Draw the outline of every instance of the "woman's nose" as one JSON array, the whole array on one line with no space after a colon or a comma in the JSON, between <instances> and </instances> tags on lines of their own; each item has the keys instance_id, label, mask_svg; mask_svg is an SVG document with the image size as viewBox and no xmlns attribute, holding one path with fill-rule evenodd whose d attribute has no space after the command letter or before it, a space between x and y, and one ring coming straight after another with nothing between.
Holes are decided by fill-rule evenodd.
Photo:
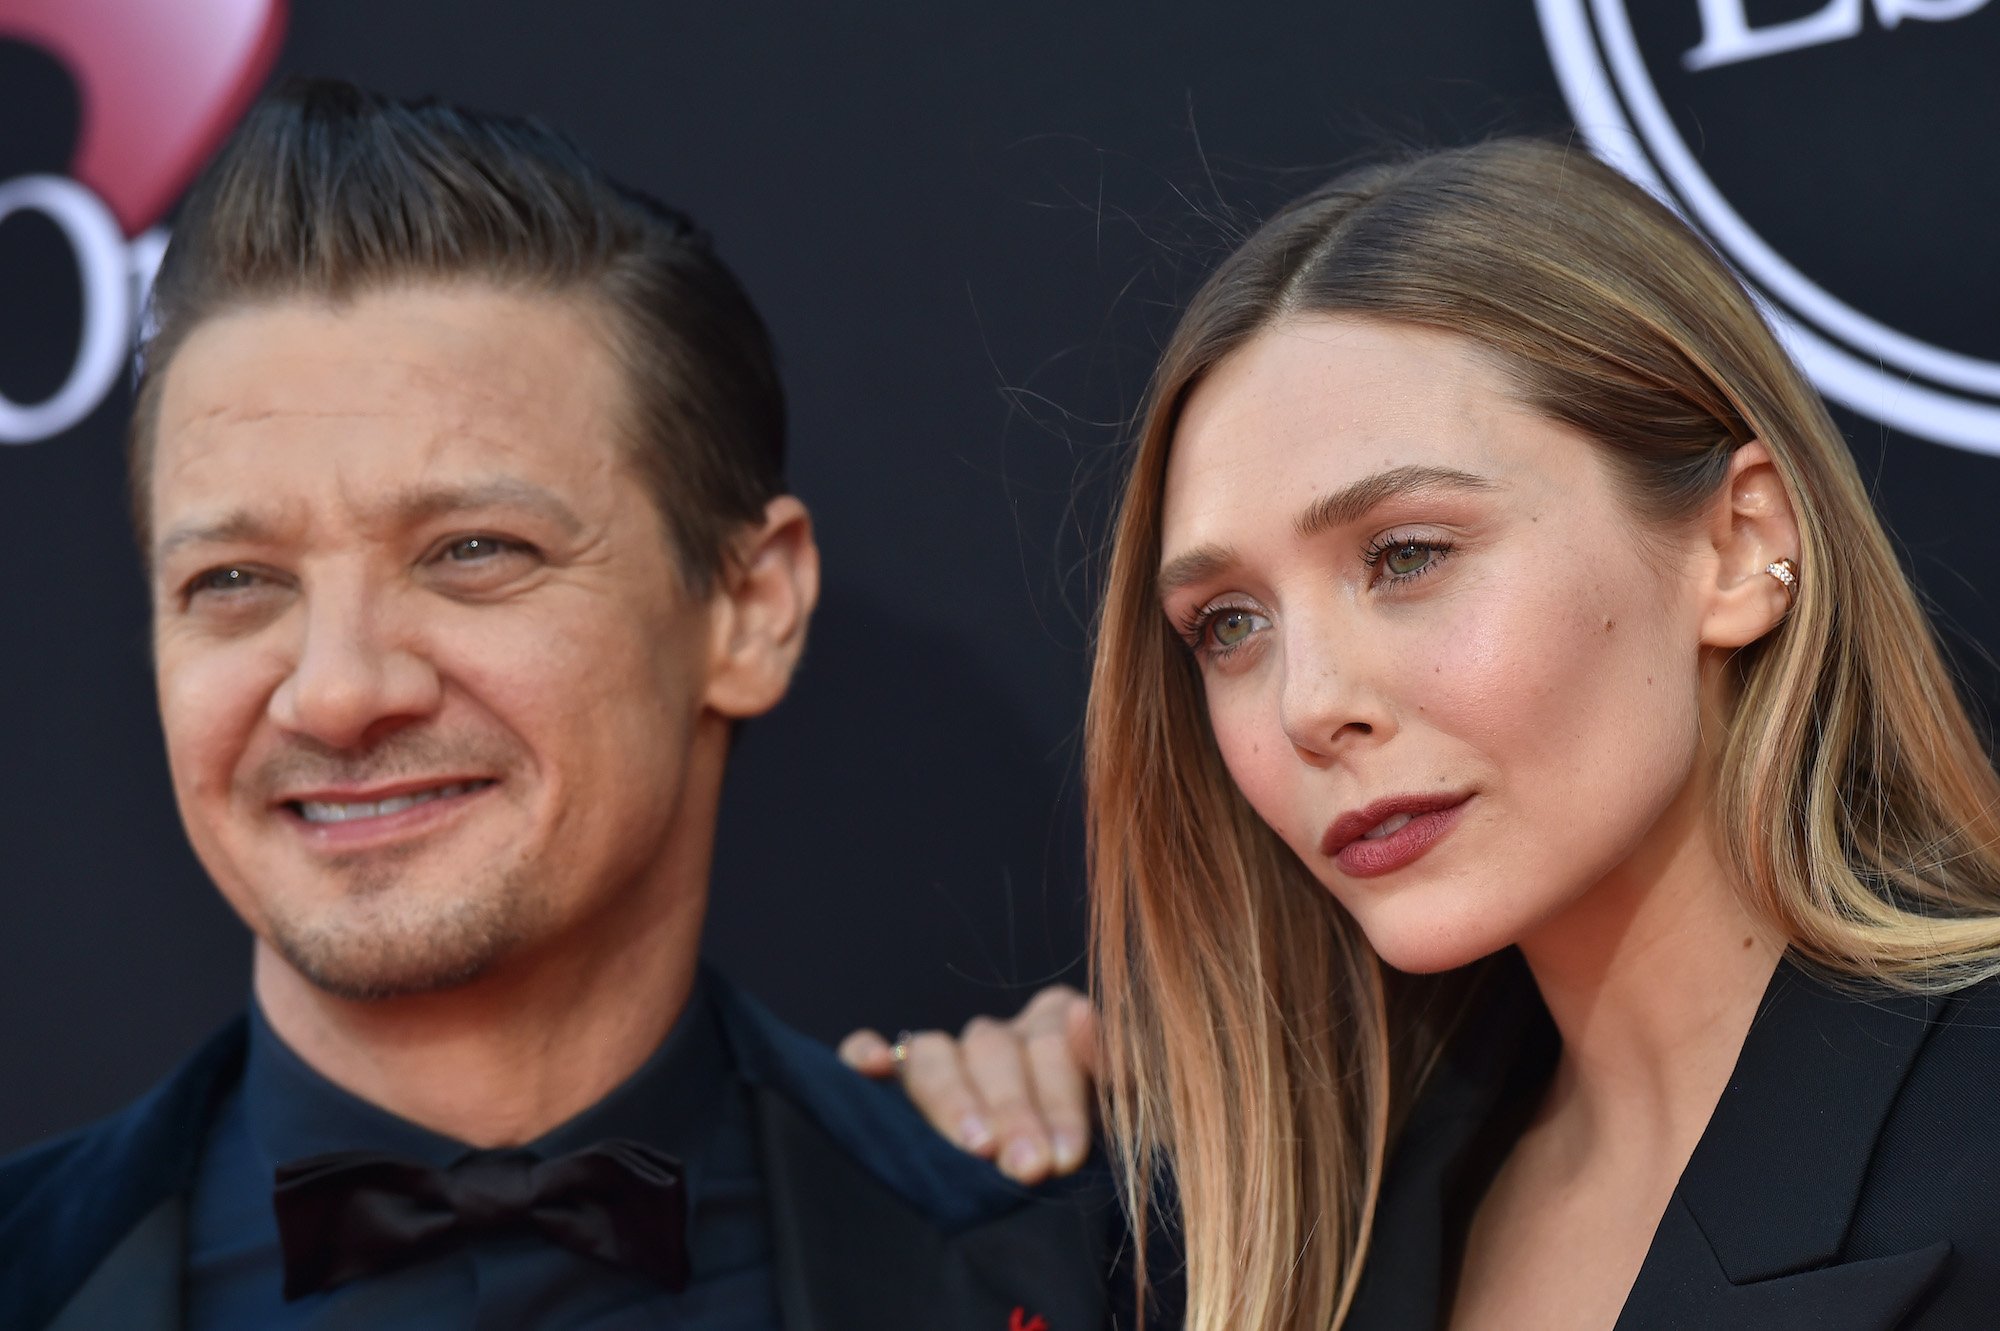
<instances>
[{"instance_id":1,"label":"woman's nose","mask_svg":"<svg viewBox=\"0 0 2000 1331\"><path fill-rule=\"evenodd\" d=\"M1286 638L1279 703L1281 728L1299 755L1311 762L1328 762L1356 743L1385 738L1392 722L1365 652L1350 647L1341 652L1332 645L1341 640L1330 625L1310 620L1293 624Z\"/></svg>"}]
</instances>

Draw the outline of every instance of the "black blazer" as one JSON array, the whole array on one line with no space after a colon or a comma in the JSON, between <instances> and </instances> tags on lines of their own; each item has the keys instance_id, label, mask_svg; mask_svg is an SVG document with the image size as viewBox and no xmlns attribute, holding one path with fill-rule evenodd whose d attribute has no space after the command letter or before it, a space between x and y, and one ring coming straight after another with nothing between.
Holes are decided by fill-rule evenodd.
<instances>
[{"instance_id":1,"label":"black blazer","mask_svg":"<svg viewBox=\"0 0 2000 1331\"><path fill-rule=\"evenodd\" d=\"M1820 980L1787 958L1771 980L1724 1093L1661 1219L1615 1331L1992 1331L2000 1326L2000 983L1981 984L1941 1000ZM1556 1051L1553 1029L1516 957L1509 958L1412 1113L1387 1176L1369 1261L1346 1331L1434 1331L1443 1324L1473 1209L1543 1086Z\"/></svg>"},{"instance_id":2,"label":"black blazer","mask_svg":"<svg viewBox=\"0 0 2000 1331\"><path fill-rule=\"evenodd\" d=\"M1100 1175L1030 1193L938 1137L895 1089L868 1083L718 977L710 980L739 1071L750 1082L772 1215L776 1278L786 1331L1024 1331L1102 1331L1109 1318L1104 1295L1117 1217ZM135 1105L96 1126L0 1163L0 1328L12 1331L172 1331L180 1328L185 1209L210 1111L241 1072L246 1030L238 1019Z\"/></svg>"}]
</instances>

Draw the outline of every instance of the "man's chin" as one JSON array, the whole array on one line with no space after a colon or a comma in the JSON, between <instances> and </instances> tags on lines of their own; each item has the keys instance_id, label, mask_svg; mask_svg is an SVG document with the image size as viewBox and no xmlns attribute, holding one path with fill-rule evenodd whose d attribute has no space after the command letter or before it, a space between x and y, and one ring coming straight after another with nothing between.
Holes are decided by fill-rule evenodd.
<instances>
[{"instance_id":1,"label":"man's chin","mask_svg":"<svg viewBox=\"0 0 2000 1331\"><path fill-rule=\"evenodd\" d=\"M313 920L273 919L264 932L267 943L290 968L323 993L349 1001L368 1002L443 992L468 985L488 975L527 940L531 923L526 895L511 882L498 891L444 905L415 908L377 898L347 904Z\"/></svg>"}]
</instances>

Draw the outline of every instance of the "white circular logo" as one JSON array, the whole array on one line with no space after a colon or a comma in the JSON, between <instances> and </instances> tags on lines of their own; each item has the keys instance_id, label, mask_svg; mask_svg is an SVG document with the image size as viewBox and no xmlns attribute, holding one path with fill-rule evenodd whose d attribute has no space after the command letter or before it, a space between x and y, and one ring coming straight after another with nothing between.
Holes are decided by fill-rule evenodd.
<instances>
[{"instance_id":1,"label":"white circular logo","mask_svg":"<svg viewBox=\"0 0 2000 1331\"><path fill-rule=\"evenodd\" d=\"M24 444L52 438L75 426L94 411L116 382L133 339L136 322L165 248L167 233L157 228L128 243L107 206L88 189L67 177L40 174L0 182L0 221L19 211L39 212L53 222L67 238L77 263L83 298L81 332L76 355L67 378L51 397L39 403L19 404L0 394L0 444Z\"/></svg>"},{"instance_id":2,"label":"white circular logo","mask_svg":"<svg viewBox=\"0 0 2000 1331\"><path fill-rule=\"evenodd\" d=\"M1777 251L1724 195L1693 152L1650 75L1625 0L1536 0L1543 34L1572 116L1596 154L1666 201L1706 235L1753 285L1784 344L1827 397L1909 434L1983 453L2000 454L2000 362L1910 335L1840 299ZM1857 39L1869 23L1888 31L1909 20L1931 25L1961 19L1986 7L1990 0L1829 0L1811 14L1766 23L1753 22L1744 0L1685 0L1699 22L1699 40L1679 54L1686 71L1709 71ZM2000 293L1990 293L1995 318L2000 320ZM1990 170L1990 164L1967 162L1967 170Z\"/></svg>"}]
</instances>

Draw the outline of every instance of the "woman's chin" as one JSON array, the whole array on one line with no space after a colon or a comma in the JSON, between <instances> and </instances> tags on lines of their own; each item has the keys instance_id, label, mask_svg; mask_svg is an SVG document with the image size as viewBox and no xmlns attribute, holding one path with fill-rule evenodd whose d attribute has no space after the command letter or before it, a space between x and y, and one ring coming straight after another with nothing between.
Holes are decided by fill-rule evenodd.
<instances>
[{"instance_id":1,"label":"woman's chin","mask_svg":"<svg viewBox=\"0 0 2000 1331\"><path fill-rule=\"evenodd\" d=\"M1441 921L1434 916L1428 919L1403 921L1386 919L1362 920L1362 925L1372 948L1385 964L1398 971L1418 975L1436 974L1470 965L1511 945L1515 940L1509 930L1494 927L1494 921Z\"/></svg>"}]
</instances>

